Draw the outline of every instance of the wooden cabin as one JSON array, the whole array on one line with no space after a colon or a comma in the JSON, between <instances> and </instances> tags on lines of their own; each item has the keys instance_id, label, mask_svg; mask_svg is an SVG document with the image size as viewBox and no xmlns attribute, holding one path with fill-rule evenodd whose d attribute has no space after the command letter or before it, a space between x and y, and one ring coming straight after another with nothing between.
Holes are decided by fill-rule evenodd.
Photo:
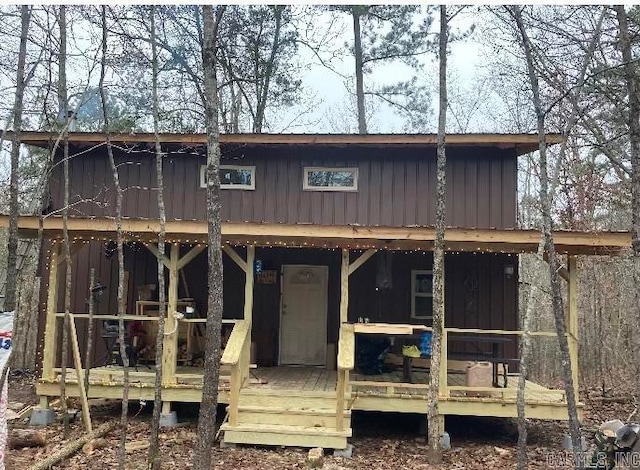
<instances>
[{"instance_id":1,"label":"wooden cabin","mask_svg":"<svg viewBox=\"0 0 640 470\"><path fill-rule=\"evenodd\" d=\"M436 135L296 135L240 134L221 136L222 226L224 261L224 349L219 401L228 405L228 420L223 426L225 442L344 449L352 432L351 411L358 410L427 414L428 350L432 303L432 252L435 233ZM447 136L447 217L445 273L445 329L439 397L441 415L516 417L518 318L518 255L537 250L541 233L516 227L517 157L537 149L537 135L464 134ZM170 414L172 403L201 401L202 353L207 305L205 135L163 134L160 138L163 147L167 246L165 258L167 297L163 366L163 414ZM71 310L81 357L84 362L89 320L89 272L94 268L96 282L93 323L93 356L82 367L90 370L88 397L121 398L123 372L111 352L114 340L106 330L116 317L117 271L114 186L103 134L71 133L69 235L73 244ZM152 348L158 321L157 264L158 215L153 134L124 134L111 137L124 195L125 287L128 342L138 353L131 371L131 399L153 400L154 354ZM63 187L61 156L59 151L50 181L50 202L44 222L40 331L42 375L37 387L42 409L60 393L60 382L65 379L67 394L78 396L81 392L71 358L66 377L61 377L60 350L66 265L61 254ZM578 381L577 255L615 254L630 245L629 233L559 232L554 233L558 252L566 256L562 274L568 290L567 326L576 385ZM527 381L526 416L543 419L567 420L565 392ZM57 135L29 132L22 135L25 144L52 149ZM37 217L20 218L21 237L36 237L39 221ZM555 336L555 332L534 332L533 340ZM550 135L549 144L560 142L560 136Z\"/></svg>"}]
</instances>

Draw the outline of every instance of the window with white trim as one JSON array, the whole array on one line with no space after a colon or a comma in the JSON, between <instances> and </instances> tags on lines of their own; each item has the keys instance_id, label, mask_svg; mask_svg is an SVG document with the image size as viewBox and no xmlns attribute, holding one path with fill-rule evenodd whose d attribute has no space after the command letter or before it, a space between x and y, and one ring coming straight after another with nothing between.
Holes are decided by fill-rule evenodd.
<instances>
[{"instance_id":1,"label":"window with white trim","mask_svg":"<svg viewBox=\"0 0 640 470\"><path fill-rule=\"evenodd\" d=\"M433 270L411 270L411 318L420 319L432 319L433 305Z\"/></svg>"},{"instance_id":2,"label":"window with white trim","mask_svg":"<svg viewBox=\"0 0 640 470\"><path fill-rule=\"evenodd\" d=\"M229 165L220 165L220 171L219 169L221 189L255 190L255 166ZM207 184L207 166L202 164L200 174L200 188L206 188Z\"/></svg>"},{"instance_id":3,"label":"window with white trim","mask_svg":"<svg viewBox=\"0 0 640 470\"><path fill-rule=\"evenodd\" d=\"M357 191L358 187L358 168L321 167L304 167L303 176L303 190L318 191Z\"/></svg>"}]
</instances>

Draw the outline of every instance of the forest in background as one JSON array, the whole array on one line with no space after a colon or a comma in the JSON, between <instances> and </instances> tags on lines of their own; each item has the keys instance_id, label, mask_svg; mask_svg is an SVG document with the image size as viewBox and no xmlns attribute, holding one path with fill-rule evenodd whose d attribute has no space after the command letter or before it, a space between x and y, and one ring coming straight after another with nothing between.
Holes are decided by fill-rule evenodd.
<instances>
[{"instance_id":1,"label":"forest in background","mask_svg":"<svg viewBox=\"0 0 640 470\"><path fill-rule=\"evenodd\" d=\"M347 7L229 6L218 27L216 66L220 132L303 132L320 128L330 132L434 132L438 97L437 78L438 23L436 6L359 6ZM640 215L632 210L632 195L640 183L632 162L629 74L638 82L638 49L640 45L640 7L627 10L631 60L627 60L621 47L619 18L614 6L527 6L520 12L532 46L531 55L540 86L540 98L544 108L546 131L564 133L567 142L548 148L549 194L555 230L629 230ZM59 103L60 17L58 6L31 7L24 78L23 130L60 131L69 111L75 115L78 131L102 131L105 123L98 84L102 67L110 131L132 132L153 131L150 88L153 77L149 8L140 6L111 6L106 8L108 47L104 60L100 6L67 7L66 16L67 103ZM482 64L472 78L450 69L447 132L537 132L537 118L519 29L504 7L467 7L450 20L450 48L464 60L465 45L480 54ZM636 277L637 259L631 251L626 257L579 258L580 370L582 385L611 388L638 375L639 288ZM202 64L203 18L200 6L166 6L155 10L160 132L201 132L205 131L204 88ZM0 33L1 128L11 130L21 28L20 7L3 6L0 15L5 26ZM531 330L552 330L554 321L547 264L534 255L521 256L521 311L532 310ZM518 220L520 228L541 228L540 159L534 154L519 159ZM20 153L19 200L21 213L37 213L44 192L48 154L24 150ZM531 379L555 385L561 380L558 346L553 341L537 339L532 343ZM24 246L19 275L18 318L30 318L37 310L37 283L31 282L38 257L34 246ZM320 69L341 84L342 104L317 114L329 97L314 89L306 72ZM14 364L19 367L35 367L33 321L18 324ZM9 147L2 134L1 182L4 196L9 193ZM8 197L0 200L1 212L8 213Z\"/></svg>"}]
</instances>

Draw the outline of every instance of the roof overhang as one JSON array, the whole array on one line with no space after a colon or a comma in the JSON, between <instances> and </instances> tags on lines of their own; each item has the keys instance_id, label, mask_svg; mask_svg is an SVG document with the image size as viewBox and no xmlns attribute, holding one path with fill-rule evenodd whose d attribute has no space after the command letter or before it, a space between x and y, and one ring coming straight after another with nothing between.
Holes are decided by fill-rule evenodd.
<instances>
[{"instance_id":1,"label":"roof overhang","mask_svg":"<svg viewBox=\"0 0 640 470\"><path fill-rule=\"evenodd\" d=\"M243 223L222 223L222 242L237 245L332 248L410 250L432 250L435 238L435 229L428 227L412 227L334 226ZM540 231L512 229L447 228L445 232L446 251L522 253L537 251L541 236ZM566 254L595 255L617 255L631 246L630 232L593 232L555 231L553 235L557 253ZM116 240L115 218L68 218L68 232L72 241L102 240ZM186 244L207 243L207 221L185 220L167 220L166 225L166 241ZM142 219L122 219L121 225L125 240L129 242L157 242L160 225L158 220ZM19 235L24 238L37 238L40 220L37 216L21 216L18 223ZM61 217L51 216L43 219L43 237L49 239L62 239L63 221ZM8 216L0 216L0 227L8 227Z\"/></svg>"},{"instance_id":2,"label":"roof overhang","mask_svg":"<svg viewBox=\"0 0 640 470\"><path fill-rule=\"evenodd\" d=\"M253 146L322 146L343 147L352 145L366 147L437 147L437 134L368 134L364 135L350 134L220 134L221 145L229 144ZM448 147L479 147L514 148L519 156L539 149L539 139L537 134L472 134L447 134L446 141ZM164 133L159 135L159 139L162 144L178 146L202 146L207 144L207 135L202 133L196 134L175 134ZM155 137L153 133L111 133L110 140L113 144L127 146L142 144L154 145ZM24 132L20 134L21 143L50 149L60 137L60 133L40 132ZM104 133L82 132L70 132L69 137L70 145L82 148L106 144ZM546 142L549 146L565 141L561 134L546 134ZM10 131L6 131L6 139L12 139L14 134Z\"/></svg>"}]
</instances>

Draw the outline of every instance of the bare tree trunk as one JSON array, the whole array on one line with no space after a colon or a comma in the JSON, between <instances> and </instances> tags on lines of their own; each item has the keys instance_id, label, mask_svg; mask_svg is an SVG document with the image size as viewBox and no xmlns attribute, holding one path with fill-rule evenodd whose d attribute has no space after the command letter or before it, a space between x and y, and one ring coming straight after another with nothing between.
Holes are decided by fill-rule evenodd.
<instances>
[{"instance_id":1,"label":"bare tree trunk","mask_svg":"<svg viewBox=\"0 0 640 470\"><path fill-rule=\"evenodd\" d=\"M165 279L164 275L165 231L166 218L163 191L163 155L159 135L159 120L158 77L159 72L157 48L156 42L155 7L150 6L150 22L152 53L152 101L154 134L156 159L157 197L160 226L160 231L158 235L158 252L157 267L159 302L158 330L155 340L155 353L156 371L154 389L154 404L151 427L151 434L148 458L148 468L155 470L160 469L159 440L159 429L162 401L162 373L163 345L166 309L165 300Z\"/></svg>"},{"instance_id":2,"label":"bare tree trunk","mask_svg":"<svg viewBox=\"0 0 640 470\"><path fill-rule=\"evenodd\" d=\"M631 205L632 213L632 245L635 253L640 255L640 87L635 65L633 61L632 50L627 15L623 5L614 6L619 26L619 42L624 64L624 74L629 102L628 121L630 145L631 177L632 201Z\"/></svg>"},{"instance_id":3,"label":"bare tree trunk","mask_svg":"<svg viewBox=\"0 0 640 470\"><path fill-rule=\"evenodd\" d=\"M360 16L359 12L355 10L352 10L354 37L355 75L356 73L356 96L357 100L358 128L359 134L367 134L367 128L365 110L365 102L363 76L363 55L361 39Z\"/></svg>"},{"instance_id":4,"label":"bare tree trunk","mask_svg":"<svg viewBox=\"0 0 640 470\"><path fill-rule=\"evenodd\" d=\"M16 307L17 269L18 227L19 205L18 201L19 185L19 160L21 140L23 103L25 87L25 70L28 35L31 13L31 7L24 4L21 8L21 31L16 80L16 90L13 108L13 128L14 132L10 157L11 161L9 205L9 223L7 253L7 269L4 311L14 311Z\"/></svg>"},{"instance_id":5,"label":"bare tree trunk","mask_svg":"<svg viewBox=\"0 0 640 470\"><path fill-rule=\"evenodd\" d=\"M123 366L123 392L120 443L118 450L118 465L121 470L125 470L125 447L127 432L127 423L129 388L129 362L125 340L125 327L124 320L125 310L124 287L124 264L122 218L122 206L123 192L120 185L118 169L115 161L110 138L109 122L104 85L106 70L107 46L106 6L102 5L101 9L102 29L102 55L99 88L102 106L104 131L108 156L113 176L116 198L116 215L115 219L117 243L118 267L118 285L117 292L118 314L118 333L119 351Z\"/></svg>"},{"instance_id":6,"label":"bare tree trunk","mask_svg":"<svg viewBox=\"0 0 640 470\"><path fill-rule=\"evenodd\" d=\"M221 207L219 170L220 160L220 153L218 119L218 103L216 69L216 57L218 26L224 12L224 6L218 6L215 12L212 5L203 5L204 27L204 43L202 49L205 97L204 101L207 133L207 206L208 236L208 306L206 326L205 357L202 396L193 466L195 470L209 470L211 466L211 450L215 436L216 413L220 363L221 334L223 305L223 280L221 246L221 226L220 211Z\"/></svg>"},{"instance_id":7,"label":"bare tree trunk","mask_svg":"<svg viewBox=\"0 0 640 470\"><path fill-rule=\"evenodd\" d=\"M531 351L531 320L536 302L537 293L539 289L534 280L529 283L530 289L526 310L523 314L521 321L521 327L523 334L520 344L520 361L519 366L520 372L518 380L517 401L518 423L518 451L517 464L519 470L525 470L528 464L527 447L527 434L525 410L525 397L526 379L528 375L529 362ZM569 96L571 107L571 113L567 118L563 133L568 136L574 128L580 115L579 96L583 91L586 74L599 40L606 9L603 7L602 12L598 20L596 29L582 62L576 86ZM548 199L552 197L558 185L558 173L556 170L555 177L549 183ZM561 144L558 160L558 166L564 161L567 150L567 141ZM542 236L537 252L537 257L542 260L545 247L545 238Z\"/></svg>"},{"instance_id":8,"label":"bare tree trunk","mask_svg":"<svg viewBox=\"0 0 640 470\"><path fill-rule=\"evenodd\" d=\"M527 434L525 410L525 395L526 381L528 374L529 357L531 350L531 320L537 300L537 294L538 288L533 278L529 284L530 288L526 309L522 316L521 323L521 327L523 334L520 343L520 355L518 384L517 395L517 404L518 448L517 460L518 470L526 470L528 465L527 446ZM544 240L542 237L538 247L537 255L542 261L544 250Z\"/></svg>"},{"instance_id":9,"label":"bare tree trunk","mask_svg":"<svg viewBox=\"0 0 640 470\"><path fill-rule=\"evenodd\" d=\"M445 320L444 289L445 247L446 183L446 121L447 99L447 84L446 79L447 59L448 23L446 5L440 5L439 63L439 111L437 145L436 222L436 237L434 247L433 276L433 328L429 394L430 401L428 413L428 439L430 464L440 464L442 460L442 448L440 439L445 429L440 429L439 407L438 400L440 384L440 372L442 367L447 368L447 362L442 363L441 358L442 339Z\"/></svg>"},{"instance_id":10,"label":"bare tree trunk","mask_svg":"<svg viewBox=\"0 0 640 470\"><path fill-rule=\"evenodd\" d=\"M71 295L71 277L72 269L68 228L69 198L69 147L67 127L67 108L66 49L67 36L66 19L66 7L62 4L59 8L59 15L58 19L60 34L60 44L58 58L59 73L58 84L59 125L62 127L64 188L62 217L63 221L63 253L65 261L64 315L62 333L61 356L61 380L60 384L62 409L63 413L64 433L67 438L70 431L66 400L66 378L68 355L68 350Z\"/></svg>"},{"instance_id":11,"label":"bare tree trunk","mask_svg":"<svg viewBox=\"0 0 640 470\"><path fill-rule=\"evenodd\" d=\"M553 312L558 340L562 365L562 375L566 394L569 422L569 430L571 437L573 453L576 457L576 468L584 468L583 459L578 458L582 452L580 429L577 412L575 391L572 375L572 365L569 350L565 320L563 300L560 283L558 258L555 249L552 232L553 224L551 213L551 203L548 190L549 182L547 163L545 124L545 113L543 109L530 40L522 20L521 7L516 6L508 8L515 20L520 34L521 45L525 54L537 123L539 142L540 166L540 197L542 216L544 244L548 257Z\"/></svg>"},{"instance_id":12,"label":"bare tree trunk","mask_svg":"<svg viewBox=\"0 0 640 470\"><path fill-rule=\"evenodd\" d=\"M633 57L627 14L623 5L617 5L613 7L616 13L619 27L619 44L623 59L624 73L629 103L627 119L629 129L631 172L631 192L632 196L631 207L631 228L632 244L634 255L631 260L633 268L633 277L636 288L634 294L636 309L636 326L640 325L640 267L640 95L640 86ZM637 409L632 419L637 422L640 414ZM639 347L636 340L636 352ZM636 390L640 390L639 385Z\"/></svg>"}]
</instances>

